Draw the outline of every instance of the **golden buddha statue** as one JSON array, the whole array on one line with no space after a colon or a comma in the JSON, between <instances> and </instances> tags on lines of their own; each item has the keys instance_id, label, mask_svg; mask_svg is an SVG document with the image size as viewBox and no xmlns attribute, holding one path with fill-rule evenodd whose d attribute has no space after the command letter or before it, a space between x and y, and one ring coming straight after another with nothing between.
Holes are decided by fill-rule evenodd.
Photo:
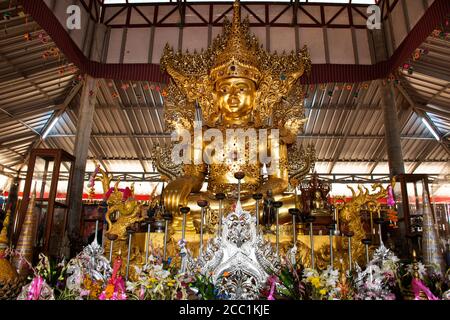
<instances>
[{"instance_id":1,"label":"golden buddha statue","mask_svg":"<svg viewBox=\"0 0 450 320\"><path fill-rule=\"evenodd\" d=\"M314 164L314 152L312 148L305 150L294 145L305 121L302 92L298 79L310 69L310 60L306 48L296 53L285 54L269 53L262 49L254 35L250 35L248 19L241 22L239 0L233 5L233 22L225 22L223 34L218 36L207 50L194 54L177 52L166 46L160 65L174 79L167 89L165 101L165 128L179 139L179 132L189 132L190 143L181 153L158 145L153 154L154 163L158 170L169 183L164 191L163 200L166 209L175 216L173 227L179 231L180 225L179 207L189 206L191 210L188 231L193 229L192 219L198 219L200 212L197 200L208 200L208 210L218 212L219 202L214 195L225 192L226 198L223 202L224 213L228 212L237 199L237 180L233 174L244 171L245 176L241 181L240 198L243 209L254 212L255 204L252 195L258 193L265 195L270 190L276 201L283 201L280 211L280 223L292 221L287 209L296 207L296 200L292 193L284 194L290 186L294 188ZM175 154L189 160L177 165L169 156ZM271 162L263 162L261 154L262 149L270 156ZM251 152L256 144L259 153L257 157ZM207 180L207 188L205 192L200 191ZM225 144L218 138L227 136ZM238 155L238 151L242 152L243 156Z\"/></svg>"},{"instance_id":2,"label":"golden buddha statue","mask_svg":"<svg viewBox=\"0 0 450 320\"><path fill-rule=\"evenodd\" d=\"M314 209L319 210L324 209L324 203L322 199L322 195L321 195L320 191L316 191L315 193L315 197L313 201L314 207Z\"/></svg>"},{"instance_id":3,"label":"golden buddha statue","mask_svg":"<svg viewBox=\"0 0 450 320\"><path fill-rule=\"evenodd\" d=\"M322 193L318 190L317 189L314 193L314 198L312 202L313 206L311 213L313 215L330 215L331 213L331 211L326 209L325 206L326 203L325 202L322 196Z\"/></svg>"}]
</instances>

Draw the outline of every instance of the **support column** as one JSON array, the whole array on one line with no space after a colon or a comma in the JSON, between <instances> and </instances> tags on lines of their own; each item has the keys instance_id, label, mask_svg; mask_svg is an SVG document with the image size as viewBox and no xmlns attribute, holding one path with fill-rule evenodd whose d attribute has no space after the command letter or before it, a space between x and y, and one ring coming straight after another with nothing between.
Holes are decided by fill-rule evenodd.
<instances>
[{"instance_id":1,"label":"support column","mask_svg":"<svg viewBox=\"0 0 450 320\"><path fill-rule=\"evenodd\" d=\"M85 170L88 153L90 139L95 108L97 88L97 80L88 75L86 75L85 81L83 87L80 100L80 106L78 116L76 136L75 142L74 155L76 157L70 189L69 223L69 234L72 241L79 240L81 221L82 199Z\"/></svg>"},{"instance_id":2,"label":"support column","mask_svg":"<svg viewBox=\"0 0 450 320\"><path fill-rule=\"evenodd\" d=\"M385 33L386 25L382 20L380 29L367 29L369 44L371 55L372 64L379 62L385 61L389 58Z\"/></svg>"},{"instance_id":3,"label":"support column","mask_svg":"<svg viewBox=\"0 0 450 320\"><path fill-rule=\"evenodd\" d=\"M11 184L8 194L8 198L6 204L6 210L11 209L10 223L9 224L8 231L8 235L9 239L13 239L14 235L14 227L15 227L18 214L16 213L16 209L18 198L19 177L16 177L14 179L13 177Z\"/></svg>"},{"instance_id":4,"label":"support column","mask_svg":"<svg viewBox=\"0 0 450 320\"><path fill-rule=\"evenodd\" d=\"M390 175L393 176L405 173L403 157L400 136L400 130L395 98L394 92L392 84L386 84L380 80L381 97L382 101L383 109L385 133L385 141L387 149L388 158Z\"/></svg>"}]
</instances>

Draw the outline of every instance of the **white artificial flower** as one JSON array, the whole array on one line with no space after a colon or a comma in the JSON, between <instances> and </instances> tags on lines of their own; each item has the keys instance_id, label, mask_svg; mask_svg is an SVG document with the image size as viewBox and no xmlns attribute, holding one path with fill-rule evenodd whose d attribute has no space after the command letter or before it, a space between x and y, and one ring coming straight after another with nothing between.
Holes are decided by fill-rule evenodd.
<instances>
[{"instance_id":1,"label":"white artificial flower","mask_svg":"<svg viewBox=\"0 0 450 320\"><path fill-rule=\"evenodd\" d=\"M134 291L137 287L139 284L137 282L133 282L127 281L126 284L126 291L134 292Z\"/></svg>"},{"instance_id":2,"label":"white artificial flower","mask_svg":"<svg viewBox=\"0 0 450 320\"><path fill-rule=\"evenodd\" d=\"M447 291L443 293L442 299L445 300L450 300L450 290L447 290Z\"/></svg>"},{"instance_id":3,"label":"white artificial flower","mask_svg":"<svg viewBox=\"0 0 450 320\"><path fill-rule=\"evenodd\" d=\"M305 278L318 277L319 275L317 271L317 270L309 268L305 268L303 272L304 279Z\"/></svg>"},{"instance_id":4,"label":"white artificial flower","mask_svg":"<svg viewBox=\"0 0 450 320\"><path fill-rule=\"evenodd\" d=\"M322 272L321 276L321 280L324 281L327 287L335 287L337 283L339 280L339 271L337 270L332 269L330 265L327 269Z\"/></svg>"},{"instance_id":5,"label":"white artificial flower","mask_svg":"<svg viewBox=\"0 0 450 320\"><path fill-rule=\"evenodd\" d=\"M135 269L135 273L138 275L140 275L143 270L139 267L135 265L134 267Z\"/></svg>"},{"instance_id":6,"label":"white artificial flower","mask_svg":"<svg viewBox=\"0 0 450 320\"><path fill-rule=\"evenodd\" d=\"M422 279L426 276L427 273L426 268L424 264L420 262L417 263L418 269L419 278ZM407 272L412 276L414 276L414 264L411 264L407 265Z\"/></svg>"}]
</instances>

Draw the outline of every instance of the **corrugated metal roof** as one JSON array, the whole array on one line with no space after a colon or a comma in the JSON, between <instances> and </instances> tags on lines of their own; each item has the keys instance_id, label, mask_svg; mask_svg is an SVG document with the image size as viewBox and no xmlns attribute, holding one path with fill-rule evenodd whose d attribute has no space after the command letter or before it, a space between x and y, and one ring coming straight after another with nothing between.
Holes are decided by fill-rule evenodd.
<instances>
[{"instance_id":1,"label":"corrugated metal roof","mask_svg":"<svg viewBox=\"0 0 450 320\"><path fill-rule=\"evenodd\" d=\"M0 159L0 165L14 168L18 164L23 163L30 148L38 139L54 111L59 109L62 102L74 84L76 69L68 63L45 32L28 16L17 15L0 21ZM1 2L0 9L3 13L8 10L8 2Z\"/></svg>"},{"instance_id":2,"label":"corrugated metal roof","mask_svg":"<svg viewBox=\"0 0 450 320\"><path fill-rule=\"evenodd\" d=\"M26 24L24 18L14 18L11 30L0 35L0 164L16 170L25 160L30 149L40 138L55 113L64 107L64 101L77 86L77 70L67 63L61 53L58 57L45 59L41 56L53 47L53 42L29 17ZM365 83L334 83L304 86L306 115L308 119L304 132L299 139L304 145L311 144L315 145L318 161L315 169L320 173L388 173L386 149L384 145L384 129L379 80ZM110 171L148 172L153 170L150 160L153 145L170 141L164 131L163 84L100 79L89 152L89 158L101 159ZM425 112L443 137L450 131L450 90L449 85L450 71L450 46L448 42L430 37L422 46L428 50L426 57L413 63L415 70L413 74L403 73L400 83L407 95L413 99L416 105L413 109L404 94L395 91L402 138L402 147L407 170L429 170L434 172L448 167L449 155L443 146L434 139L415 109ZM79 91L70 102L42 146L52 148L61 148L73 154L77 121L77 115L80 96ZM26 41L23 35L30 31L32 40ZM434 170L426 163L436 163ZM448 145L448 135L442 143ZM92 162L88 162L88 171L92 166ZM61 65L66 67L61 73Z\"/></svg>"},{"instance_id":3,"label":"corrugated metal roof","mask_svg":"<svg viewBox=\"0 0 450 320\"><path fill-rule=\"evenodd\" d=\"M448 40L445 40L431 36L418 48L422 53L419 60L411 62L413 70L412 74L405 70L403 71L403 75L409 86L406 88L409 94L417 103L417 107L424 111L436 127L440 135L449 143L450 122L450 45Z\"/></svg>"}]
</instances>

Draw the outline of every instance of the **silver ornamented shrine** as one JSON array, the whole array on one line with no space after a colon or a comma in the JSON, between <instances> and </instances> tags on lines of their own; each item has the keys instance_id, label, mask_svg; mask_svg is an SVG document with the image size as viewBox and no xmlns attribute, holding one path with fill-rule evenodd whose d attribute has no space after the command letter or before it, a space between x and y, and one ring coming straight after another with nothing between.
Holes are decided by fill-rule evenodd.
<instances>
[{"instance_id":1,"label":"silver ornamented shrine","mask_svg":"<svg viewBox=\"0 0 450 320\"><path fill-rule=\"evenodd\" d=\"M239 201L238 201L234 212L230 213L222 222L223 227L220 235L208 241L206 250L197 260L197 268L200 268L202 274L211 275L214 283L219 288L219 293L230 299L237 300L246 300L257 299L262 286L265 284L270 274L280 271L280 262L270 242L265 241L262 235L256 228L256 218L248 212L243 210Z\"/></svg>"}]
</instances>

